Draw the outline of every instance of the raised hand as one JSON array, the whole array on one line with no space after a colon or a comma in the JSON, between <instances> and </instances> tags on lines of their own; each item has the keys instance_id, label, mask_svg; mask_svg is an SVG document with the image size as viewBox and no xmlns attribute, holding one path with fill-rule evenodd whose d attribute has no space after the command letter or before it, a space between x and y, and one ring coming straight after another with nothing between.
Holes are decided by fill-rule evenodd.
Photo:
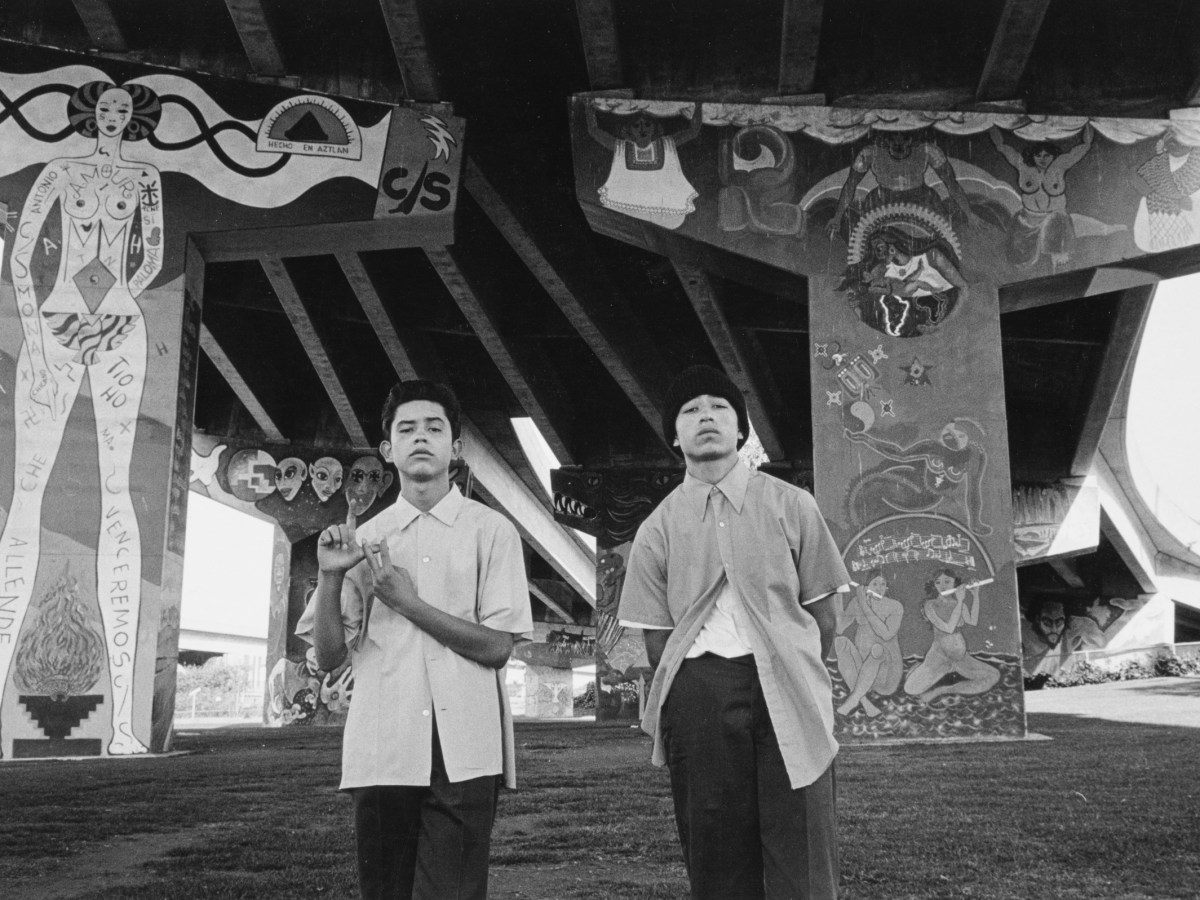
<instances>
[{"instance_id":1,"label":"raised hand","mask_svg":"<svg viewBox=\"0 0 1200 900\"><path fill-rule=\"evenodd\" d=\"M345 524L331 525L322 532L318 540L317 555L319 569L323 572L346 572L364 558L364 552L356 538L356 514L350 509Z\"/></svg>"},{"instance_id":2,"label":"raised hand","mask_svg":"<svg viewBox=\"0 0 1200 900\"><path fill-rule=\"evenodd\" d=\"M365 557L373 578L373 595L394 611L407 617L415 606L421 603L414 583L407 570L393 565L390 560L390 555L386 540L372 545L364 545Z\"/></svg>"}]
</instances>

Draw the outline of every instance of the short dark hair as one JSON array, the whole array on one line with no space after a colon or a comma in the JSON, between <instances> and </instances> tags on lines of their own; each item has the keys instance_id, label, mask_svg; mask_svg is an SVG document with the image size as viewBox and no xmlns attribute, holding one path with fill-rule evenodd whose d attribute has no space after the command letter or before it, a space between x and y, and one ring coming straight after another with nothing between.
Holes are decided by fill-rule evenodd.
<instances>
[{"instance_id":1,"label":"short dark hair","mask_svg":"<svg viewBox=\"0 0 1200 900\"><path fill-rule=\"evenodd\" d=\"M396 410L403 404L419 400L423 400L439 404L443 407L454 440L459 439L461 430L461 407L457 398L452 390L444 384L425 380L415 379L397 383L389 392L382 409L381 421L384 438L388 440Z\"/></svg>"}]
</instances>

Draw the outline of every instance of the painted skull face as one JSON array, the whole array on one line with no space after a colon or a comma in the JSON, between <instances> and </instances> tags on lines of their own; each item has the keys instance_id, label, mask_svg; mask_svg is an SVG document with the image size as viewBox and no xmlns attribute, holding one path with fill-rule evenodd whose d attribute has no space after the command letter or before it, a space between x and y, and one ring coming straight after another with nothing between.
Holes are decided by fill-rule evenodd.
<instances>
[{"instance_id":1,"label":"painted skull face","mask_svg":"<svg viewBox=\"0 0 1200 900\"><path fill-rule=\"evenodd\" d=\"M313 488L319 499L323 503L327 502L340 489L343 479L343 467L339 461L331 457L322 457L313 463L309 468L309 475L311 479Z\"/></svg>"},{"instance_id":2,"label":"painted skull face","mask_svg":"<svg viewBox=\"0 0 1200 900\"><path fill-rule=\"evenodd\" d=\"M234 454L230 461L227 472L231 492L239 499L251 503L270 495L275 489L275 460L263 450L242 450Z\"/></svg>"},{"instance_id":3,"label":"painted skull face","mask_svg":"<svg viewBox=\"0 0 1200 900\"><path fill-rule=\"evenodd\" d=\"M362 515L392 483L392 473L385 471L382 462L373 456L364 456L355 460L351 466L345 492L350 509L356 515Z\"/></svg>"},{"instance_id":4,"label":"painted skull face","mask_svg":"<svg viewBox=\"0 0 1200 900\"><path fill-rule=\"evenodd\" d=\"M276 468L275 479L276 488L285 501L290 502L294 499L308 476L308 468L303 461L295 457L290 457L281 461Z\"/></svg>"}]
</instances>

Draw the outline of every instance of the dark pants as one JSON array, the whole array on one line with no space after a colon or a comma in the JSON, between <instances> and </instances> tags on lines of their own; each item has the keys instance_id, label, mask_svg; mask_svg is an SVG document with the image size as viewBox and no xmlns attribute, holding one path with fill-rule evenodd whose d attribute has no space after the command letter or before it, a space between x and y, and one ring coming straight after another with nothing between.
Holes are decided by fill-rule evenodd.
<instances>
[{"instance_id":1,"label":"dark pants","mask_svg":"<svg viewBox=\"0 0 1200 900\"><path fill-rule=\"evenodd\" d=\"M490 843L501 776L487 776L454 783L448 782L437 734L434 730L431 783L428 787L382 786L351 789L354 807L359 884L363 900L486 900Z\"/></svg>"},{"instance_id":2,"label":"dark pants","mask_svg":"<svg viewBox=\"0 0 1200 900\"><path fill-rule=\"evenodd\" d=\"M752 656L730 660L708 654L684 661L671 686L661 719L679 834L694 900L831 900L837 896L838 868L833 765L813 785L792 790L768 712Z\"/></svg>"}]
</instances>

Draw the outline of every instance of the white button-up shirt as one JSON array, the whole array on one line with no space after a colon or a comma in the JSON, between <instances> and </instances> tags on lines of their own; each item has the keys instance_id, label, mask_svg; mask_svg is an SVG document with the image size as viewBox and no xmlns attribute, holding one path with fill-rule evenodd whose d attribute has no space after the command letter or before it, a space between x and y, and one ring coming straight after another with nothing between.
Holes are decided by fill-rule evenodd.
<instances>
[{"instance_id":1,"label":"white button-up shirt","mask_svg":"<svg viewBox=\"0 0 1200 900\"><path fill-rule=\"evenodd\" d=\"M345 575L341 599L346 641L352 655L354 690L344 733L342 789L381 785L428 785L430 780L433 724L435 719L449 781L504 773L507 786L515 787L512 721L502 672L460 656L371 596L371 574L364 560ZM452 489L429 513L423 513L402 498L358 529L359 540L375 543L385 538L393 565L408 570L422 601L458 617L527 639L532 635L532 622L523 553L517 530L504 516ZM311 642L315 607L311 601L296 628L297 635Z\"/></svg>"}]
</instances>

